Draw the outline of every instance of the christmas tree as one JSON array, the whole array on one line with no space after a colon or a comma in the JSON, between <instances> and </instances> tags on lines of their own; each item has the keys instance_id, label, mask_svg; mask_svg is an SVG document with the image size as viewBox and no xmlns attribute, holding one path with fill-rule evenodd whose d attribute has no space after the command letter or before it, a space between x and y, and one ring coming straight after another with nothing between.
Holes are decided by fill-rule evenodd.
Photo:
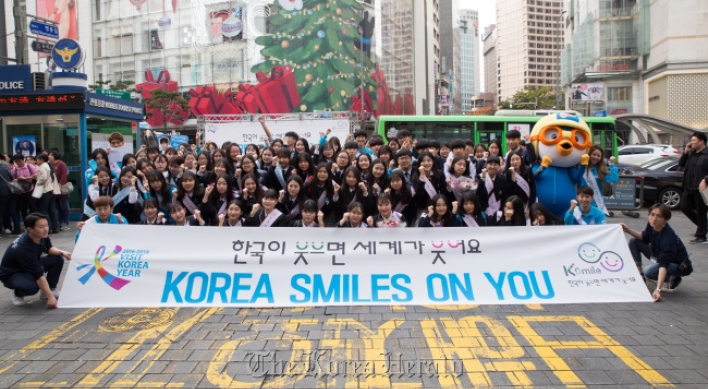
<instances>
[{"instance_id":1,"label":"christmas tree","mask_svg":"<svg viewBox=\"0 0 708 389\"><path fill-rule=\"evenodd\" d=\"M348 110L351 103L351 96L360 92L361 86L372 95L374 110L376 106L375 97L377 84L372 75L374 65L370 58L355 47L354 42L359 39L358 24L362 20L363 8L356 0L278 0L282 9L271 17L271 34L257 38L256 43L265 47L261 51L265 61L253 67L251 71L269 73L274 66L279 65L286 69L293 69L301 99L300 111L327 110Z\"/></svg>"}]
</instances>

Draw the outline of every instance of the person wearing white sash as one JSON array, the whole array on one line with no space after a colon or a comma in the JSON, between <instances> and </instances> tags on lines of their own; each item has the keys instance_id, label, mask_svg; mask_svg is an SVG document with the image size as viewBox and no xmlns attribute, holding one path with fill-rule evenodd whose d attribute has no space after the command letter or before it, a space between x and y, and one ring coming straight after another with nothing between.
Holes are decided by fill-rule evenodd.
<instances>
[{"instance_id":1,"label":"person wearing white sash","mask_svg":"<svg viewBox=\"0 0 708 389\"><path fill-rule=\"evenodd\" d=\"M514 187L513 194L520 197L523 202L525 212L534 202L535 204L537 198L535 180L532 170L525 163L524 165L523 155L517 152L508 153L507 162L508 169L506 169L505 175L507 179Z\"/></svg>"},{"instance_id":2,"label":"person wearing white sash","mask_svg":"<svg viewBox=\"0 0 708 389\"><path fill-rule=\"evenodd\" d=\"M201 216L201 211L197 209L194 215L187 217L185 207L180 203L172 203L169 207L170 216L173 220L172 225L177 226L202 226L207 225L205 221Z\"/></svg>"},{"instance_id":3,"label":"person wearing white sash","mask_svg":"<svg viewBox=\"0 0 708 389\"><path fill-rule=\"evenodd\" d=\"M287 222L286 217L283 213L276 208L278 201L279 193L272 189L268 189L264 194L261 200L261 205L254 214L248 216L246 222L248 226L259 227L281 227L285 226Z\"/></svg>"},{"instance_id":4,"label":"person wearing white sash","mask_svg":"<svg viewBox=\"0 0 708 389\"><path fill-rule=\"evenodd\" d=\"M482 227L487 226L487 220L486 215L483 211L482 213L480 204L475 192L469 191L463 194L460 202L462 206L458 206L457 218L458 220L458 226L463 227Z\"/></svg>"},{"instance_id":5,"label":"person wearing white sash","mask_svg":"<svg viewBox=\"0 0 708 389\"><path fill-rule=\"evenodd\" d=\"M588 149L589 159L587 165L583 165L583 160L574 175L578 175L580 186L589 186L594 192L592 205L602 210L605 215L610 215L604 203L603 196L608 196L612 194L611 185L617 182L619 178L618 170L614 163L614 157L611 157L607 165L604 156L604 151L600 146L594 145Z\"/></svg>"},{"instance_id":6,"label":"person wearing white sash","mask_svg":"<svg viewBox=\"0 0 708 389\"><path fill-rule=\"evenodd\" d=\"M264 180L264 185L279 192L286 189L286 182L292 173L292 167L290 166L291 160L291 153L286 147L277 152L277 163L274 165L269 167Z\"/></svg>"},{"instance_id":7,"label":"person wearing white sash","mask_svg":"<svg viewBox=\"0 0 708 389\"><path fill-rule=\"evenodd\" d=\"M415 197L417 206L421 213L426 211L429 205L433 205L432 199L437 194L444 194L446 199L451 199L453 196L447 189L447 184L445 178L444 173L435 167L435 157L430 153L426 151L419 154L418 164L418 168L414 173L412 181L414 183L416 193ZM450 206L449 200L447 205Z\"/></svg>"},{"instance_id":8,"label":"person wearing white sash","mask_svg":"<svg viewBox=\"0 0 708 389\"><path fill-rule=\"evenodd\" d=\"M448 192L452 193L454 196L451 200L457 201L459 203L461 202L462 196L466 191L473 191L475 187L473 179L470 175L469 166L472 164L463 156L456 156L452 161L452 163L448 171L447 180L446 178Z\"/></svg>"},{"instance_id":9,"label":"person wearing white sash","mask_svg":"<svg viewBox=\"0 0 708 389\"><path fill-rule=\"evenodd\" d=\"M146 225L167 225L168 221L164 213L160 212L159 213L158 202L156 198L148 198L144 200L143 207L143 212L146 218L139 224Z\"/></svg>"},{"instance_id":10,"label":"person wearing white sash","mask_svg":"<svg viewBox=\"0 0 708 389\"><path fill-rule=\"evenodd\" d=\"M335 212L338 206L340 185L333 182L330 168L327 163L321 163L315 170L315 177L305 183L305 191L308 198L315 201L318 209L325 214L327 225L333 226L337 222Z\"/></svg>"},{"instance_id":11,"label":"person wearing white sash","mask_svg":"<svg viewBox=\"0 0 708 389\"><path fill-rule=\"evenodd\" d=\"M186 171L182 176L178 184L176 195L173 196L173 201L182 203L186 210L187 216L191 216L198 207L198 204L202 201L204 193L202 186L198 183L196 175L190 171Z\"/></svg>"},{"instance_id":12,"label":"person wearing white sash","mask_svg":"<svg viewBox=\"0 0 708 389\"><path fill-rule=\"evenodd\" d=\"M402 214L393 210L392 207L391 196L387 193L382 193L377 199L377 203L378 213L372 217L371 216L367 218L367 224L372 228L403 228L407 226L407 220Z\"/></svg>"},{"instance_id":13,"label":"person wearing white sash","mask_svg":"<svg viewBox=\"0 0 708 389\"><path fill-rule=\"evenodd\" d=\"M215 185L209 185L205 190L201 203L197 206L209 226L218 226L218 215L222 214L226 214L227 205L234 197L230 179L228 175L223 174L217 177Z\"/></svg>"},{"instance_id":14,"label":"person wearing white sash","mask_svg":"<svg viewBox=\"0 0 708 389\"><path fill-rule=\"evenodd\" d=\"M368 186L360 179L361 175L358 168L351 166L346 169L344 173L344 178L339 191L340 205L337 215L337 219L341 218L342 215L347 212L348 205L357 202L364 204L365 215L369 216L374 214L374 196L370 194ZM368 154L363 154L361 155L368 156Z\"/></svg>"},{"instance_id":15,"label":"person wearing white sash","mask_svg":"<svg viewBox=\"0 0 708 389\"><path fill-rule=\"evenodd\" d=\"M364 220L364 207L360 202L355 202L350 204L347 210L344 214L337 227L342 228L368 228L368 224Z\"/></svg>"},{"instance_id":16,"label":"person wearing white sash","mask_svg":"<svg viewBox=\"0 0 708 389\"><path fill-rule=\"evenodd\" d=\"M218 215L219 227L241 227L245 226L244 209L244 203L239 199L234 199L228 204L227 213L226 215Z\"/></svg>"},{"instance_id":17,"label":"person wearing white sash","mask_svg":"<svg viewBox=\"0 0 708 389\"><path fill-rule=\"evenodd\" d=\"M307 198L304 191L304 184L301 178L297 175L293 175L287 179L287 190L281 190L279 194L279 200L277 207L285 216L288 222L302 218L300 212L302 205Z\"/></svg>"},{"instance_id":18,"label":"person wearing white sash","mask_svg":"<svg viewBox=\"0 0 708 389\"><path fill-rule=\"evenodd\" d=\"M308 199L303 204L301 215L301 219L290 221L292 222L287 223L287 227L303 227L307 228L312 227L325 227L324 219L325 215L322 211L318 211L318 205L314 200ZM315 220L317 217L317 221Z\"/></svg>"},{"instance_id":19,"label":"person wearing white sash","mask_svg":"<svg viewBox=\"0 0 708 389\"><path fill-rule=\"evenodd\" d=\"M500 160L498 156L489 156L487 159L487 167L482 172L480 177L481 181L477 188L477 196L479 200L481 208L487 216L488 225L495 225L496 220L500 218L498 214L502 209L503 204L505 204L509 196L513 194L514 187L502 174L498 174L500 167Z\"/></svg>"},{"instance_id":20,"label":"person wearing white sash","mask_svg":"<svg viewBox=\"0 0 708 389\"><path fill-rule=\"evenodd\" d=\"M584 186L577 189L576 194L577 200L571 200L570 204L570 208L566 213L564 219L564 225L595 225L606 224L606 219L604 213L596 207L592 205L593 195L593 189L587 186Z\"/></svg>"},{"instance_id":21,"label":"person wearing white sash","mask_svg":"<svg viewBox=\"0 0 708 389\"><path fill-rule=\"evenodd\" d=\"M111 179L111 170L106 166L98 166L95 171L96 175L92 176L92 182L88 187L88 196L85 200L83 214L81 220L84 221L96 215L93 203L99 196L111 196L113 191L113 183Z\"/></svg>"},{"instance_id":22,"label":"person wearing white sash","mask_svg":"<svg viewBox=\"0 0 708 389\"><path fill-rule=\"evenodd\" d=\"M144 198L137 188L137 178L135 169L130 166L125 166L121 171L118 181L114 186L111 194L114 202L114 211L120 214L127 219L130 224L135 224L140 223L142 211L142 206L141 202Z\"/></svg>"},{"instance_id":23,"label":"person wearing white sash","mask_svg":"<svg viewBox=\"0 0 708 389\"><path fill-rule=\"evenodd\" d=\"M384 190L384 193L389 194L393 209L394 212L402 213L406 220L415 220L417 212L417 208L414 199L415 193L413 189L406 181L402 171L400 170L395 170L391 173L390 180L390 189Z\"/></svg>"},{"instance_id":24,"label":"person wearing white sash","mask_svg":"<svg viewBox=\"0 0 708 389\"><path fill-rule=\"evenodd\" d=\"M448 201L443 194L437 194L433 199L433 205L428 207L427 213L422 214L417 224L417 227L429 228L430 227L458 227L458 221L456 217L458 203L455 201L452 202L452 211L448 205Z\"/></svg>"},{"instance_id":25,"label":"person wearing white sash","mask_svg":"<svg viewBox=\"0 0 708 389\"><path fill-rule=\"evenodd\" d=\"M503 210L501 211L501 215L495 224L498 226L510 227L511 226L527 226L527 221L525 215L523 200L519 196L511 195L504 204Z\"/></svg>"}]
</instances>

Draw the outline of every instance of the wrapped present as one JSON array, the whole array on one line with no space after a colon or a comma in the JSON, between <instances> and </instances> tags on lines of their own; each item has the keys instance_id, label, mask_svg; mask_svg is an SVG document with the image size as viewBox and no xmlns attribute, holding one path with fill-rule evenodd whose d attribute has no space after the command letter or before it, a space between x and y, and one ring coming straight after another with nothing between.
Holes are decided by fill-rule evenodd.
<instances>
[{"instance_id":1,"label":"wrapped present","mask_svg":"<svg viewBox=\"0 0 708 389\"><path fill-rule=\"evenodd\" d=\"M400 94L396 96L395 104L394 102L393 107L393 114L396 115L402 115L403 113L403 100Z\"/></svg>"},{"instance_id":2,"label":"wrapped present","mask_svg":"<svg viewBox=\"0 0 708 389\"><path fill-rule=\"evenodd\" d=\"M151 91L155 89L162 89L171 92L178 92L178 82L170 80L170 73L166 70L161 70L156 80L150 68L145 71L145 82L136 85L136 90L141 93L143 98L147 98L151 96Z\"/></svg>"},{"instance_id":3,"label":"wrapped present","mask_svg":"<svg viewBox=\"0 0 708 389\"><path fill-rule=\"evenodd\" d=\"M296 84L295 76L291 68L285 68L275 65L271 71L270 77L262 72L257 72L256 77L259 83L253 87L260 113L287 113L291 112L300 105L301 99Z\"/></svg>"},{"instance_id":4,"label":"wrapped present","mask_svg":"<svg viewBox=\"0 0 708 389\"><path fill-rule=\"evenodd\" d=\"M403 114L408 115L415 115L416 113L415 102L414 98L412 94L412 89L410 88L406 88L403 104Z\"/></svg>"},{"instance_id":5,"label":"wrapped present","mask_svg":"<svg viewBox=\"0 0 708 389\"><path fill-rule=\"evenodd\" d=\"M190 90L190 100L189 104L193 113L197 116L219 114L239 114L244 112L236 106L233 101L233 97L230 91L222 93L217 91L214 86L201 86Z\"/></svg>"},{"instance_id":6,"label":"wrapped present","mask_svg":"<svg viewBox=\"0 0 708 389\"><path fill-rule=\"evenodd\" d=\"M371 113L375 111L372 102L371 97L368 91L363 92L363 107L364 111L362 114L362 97L361 88L359 88L356 94L350 96L352 103L349 109L350 111L359 113L359 118L368 117L368 113Z\"/></svg>"},{"instance_id":7,"label":"wrapped present","mask_svg":"<svg viewBox=\"0 0 708 389\"><path fill-rule=\"evenodd\" d=\"M385 115L389 115L394 113L394 109L392 100L390 94L389 88L386 81L385 76L383 72L380 68L377 62L375 66L376 71L372 74L373 78L377 81L378 89L376 116Z\"/></svg>"},{"instance_id":8,"label":"wrapped present","mask_svg":"<svg viewBox=\"0 0 708 389\"><path fill-rule=\"evenodd\" d=\"M238 84L239 91L235 97L235 106L242 111L247 112L252 114L259 113L259 109L258 105L257 98L254 93L255 90L253 85L249 84Z\"/></svg>"}]
</instances>

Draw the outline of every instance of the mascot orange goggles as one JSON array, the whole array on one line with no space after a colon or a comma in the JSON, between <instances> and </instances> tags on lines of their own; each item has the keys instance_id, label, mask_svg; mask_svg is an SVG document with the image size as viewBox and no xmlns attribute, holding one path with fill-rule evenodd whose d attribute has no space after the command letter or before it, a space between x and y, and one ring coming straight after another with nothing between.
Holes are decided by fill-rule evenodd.
<instances>
[{"instance_id":1,"label":"mascot orange goggles","mask_svg":"<svg viewBox=\"0 0 708 389\"><path fill-rule=\"evenodd\" d=\"M560 127L554 126L549 126L540 131L538 135L532 136L530 140L537 140L546 145L551 146L559 143L564 139L563 132L570 132L570 142L577 148L583 149L591 146L591 139L585 131L579 129L565 130Z\"/></svg>"}]
</instances>

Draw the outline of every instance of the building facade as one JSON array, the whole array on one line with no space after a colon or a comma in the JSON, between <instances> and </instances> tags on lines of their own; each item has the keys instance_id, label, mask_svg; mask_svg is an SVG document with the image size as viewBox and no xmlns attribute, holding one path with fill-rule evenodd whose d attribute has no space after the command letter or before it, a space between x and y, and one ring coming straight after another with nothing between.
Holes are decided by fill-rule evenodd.
<instances>
[{"instance_id":1,"label":"building facade","mask_svg":"<svg viewBox=\"0 0 708 389\"><path fill-rule=\"evenodd\" d=\"M460 11L458 8L458 0L439 0L440 4L440 42L445 43L440 45L440 94L439 111L442 113L461 113L463 104L462 100L461 49L462 29L460 25L461 19Z\"/></svg>"},{"instance_id":2,"label":"building facade","mask_svg":"<svg viewBox=\"0 0 708 389\"><path fill-rule=\"evenodd\" d=\"M645 113L680 123L698 129L708 129L708 111L705 106L708 99L708 10L704 1L689 1L679 7L667 0L651 1L649 6L650 22L649 36L650 40L650 50L646 61L647 67L642 73L643 85L645 92Z\"/></svg>"},{"instance_id":3,"label":"building facade","mask_svg":"<svg viewBox=\"0 0 708 389\"><path fill-rule=\"evenodd\" d=\"M497 58L497 50L496 46L497 42L496 25L493 24L486 27L482 40L484 64L484 92L498 94L498 84L500 80L499 72L498 68L499 66Z\"/></svg>"},{"instance_id":4,"label":"building facade","mask_svg":"<svg viewBox=\"0 0 708 389\"><path fill-rule=\"evenodd\" d=\"M640 81L645 59L650 54L649 39L648 1L639 0L581 1L570 1L566 14L566 44L561 55L562 69L562 81L566 97L566 106L587 115L615 115L629 113L642 113L643 109L644 89Z\"/></svg>"},{"instance_id":5,"label":"building facade","mask_svg":"<svg viewBox=\"0 0 708 389\"><path fill-rule=\"evenodd\" d=\"M509 99L526 85L541 87L559 87L559 53L563 40L561 22L563 7L563 1L521 0L497 0L497 25L498 95L500 101Z\"/></svg>"},{"instance_id":6,"label":"building facade","mask_svg":"<svg viewBox=\"0 0 708 389\"><path fill-rule=\"evenodd\" d=\"M474 106L473 99L481 90L480 81L480 57L481 53L479 45L481 44L479 33L478 12L474 10L460 10L460 36L461 58L461 83L462 113L470 112Z\"/></svg>"}]
</instances>

